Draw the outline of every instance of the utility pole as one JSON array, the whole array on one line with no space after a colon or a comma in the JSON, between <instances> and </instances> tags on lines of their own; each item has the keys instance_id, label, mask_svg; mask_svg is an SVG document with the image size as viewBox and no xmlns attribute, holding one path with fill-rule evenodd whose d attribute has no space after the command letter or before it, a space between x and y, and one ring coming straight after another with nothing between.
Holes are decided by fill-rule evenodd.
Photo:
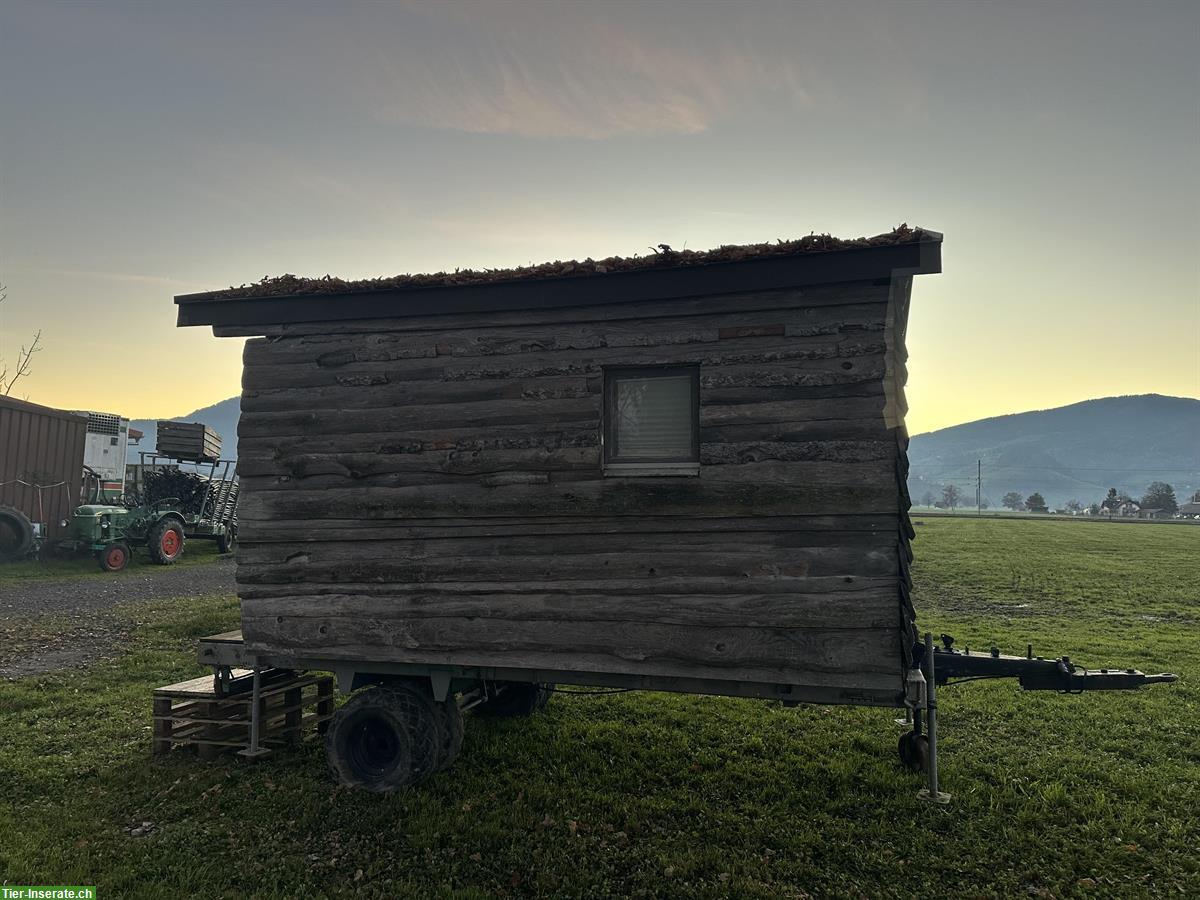
<instances>
[{"instance_id":1,"label":"utility pole","mask_svg":"<svg viewBox=\"0 0 1200 900\"><path fill-rule=\"evenodd\" d=\"M976 460L976 516L983 516L983 460Z\"/></svg>"}]
</instances>

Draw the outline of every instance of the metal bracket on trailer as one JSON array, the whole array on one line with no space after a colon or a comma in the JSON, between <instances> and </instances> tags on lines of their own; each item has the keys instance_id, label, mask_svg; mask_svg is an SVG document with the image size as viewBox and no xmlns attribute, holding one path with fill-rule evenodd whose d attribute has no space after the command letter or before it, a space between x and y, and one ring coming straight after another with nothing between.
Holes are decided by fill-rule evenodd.
<instances>
[{"instance_id":1,"label":"metal bracket on trailer","mask_svg":"<svg viewBox=\"0 0 1200 900\"><path fill-rule=\"evenodd\" d=\"M452 679L450 673L443 670L435 670L430 673L430 683L433 699L438 702L442 702L446 700L449 695Z\"/></svg>"}]
</instances>

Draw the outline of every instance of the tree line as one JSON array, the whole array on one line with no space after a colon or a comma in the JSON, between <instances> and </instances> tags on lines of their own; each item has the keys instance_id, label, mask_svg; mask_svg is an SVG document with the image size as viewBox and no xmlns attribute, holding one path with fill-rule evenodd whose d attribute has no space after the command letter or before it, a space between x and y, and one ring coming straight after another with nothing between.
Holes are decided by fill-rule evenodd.
<instances>
[{"instance_id":1,"label":"tree line","mask_svg":"<svg viewBox=\"0 0 1200 900\"><path fill-rule=\"evenodd\" d=\"M1154 481L1148 487L1140 500L1135 501L1142 509L1157 509L1172 514L1178 511L1179 507L1173 487L1169 484L1161 481ZM1049 511L1044 496L1038 491L1023 497L1018 491L1008 491L1001 499L1002 506L1013 511L1023 511L1044 513ZM930 489L922 497L922 505L935 508L954 509L964 505L963 493L955 484L942 485L940 498ZM1100 514L1105 505L1100 502L1094 502L1087 507L1077 499L1070 499L1064 505L1062 510L1072 514L1078 514L1086 508L1094 515ZM1110 487L1106 500L1108 507L1113 505L1110 501L1122 502L1134 500L1126 493ZM980 501L980 509L988 509L991 503L989 498L983 497Z\"/></svg>"}]
</instances>

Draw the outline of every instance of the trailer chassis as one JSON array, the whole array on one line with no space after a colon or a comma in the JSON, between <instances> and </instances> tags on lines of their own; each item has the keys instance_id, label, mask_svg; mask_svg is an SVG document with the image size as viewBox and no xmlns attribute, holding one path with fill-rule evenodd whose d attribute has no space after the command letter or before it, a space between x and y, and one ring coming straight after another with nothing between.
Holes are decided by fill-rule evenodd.
<instances>
[{"instance_id":1,"label":"trailer chassis","mask_svg":"<svg viewBox=\"0 0 1200 900\"><path fill-rule=\"evenodd\" d=\"M778 700L790 706L805 702L836 703L903 708L906 716L895 721L908 729L898 744L902 764L927 776L927 785L917 794L921 800L938 804L949 803L950 795L939 788L937 689L977 680L1015 678L1023 690L1048 690L1072 694L1088 691L1136 690L1144 685L1174 683L1179 677L1171 672L1149 675L1135 669L1084 669L1065 656L1050 659L1034 656L1031 644L1024 656L1004 655L994 646L984 653L955 649L952 636L940 634L941 646L936 646L931 632L913 648L913 663L903 690L884 703L880 698L848 695L838 701L822 690L809 691L795 685L740 682L615 673L382 662L254 651L246 647L240 632L229 632L200 640L199 662L213 669L216 692L253 690L250 745L239 754L254 759L271 753L260 745L259 697L263 674L278 669L334 672L339 692L350 693L364 687L399 682L426 685L428 696L436 703L456 703L460 710L486 704L515 684L537 685L574 684L614 690L653 690ZM234 668L251 670L253 678L234 678Z\"/></svg>"}]
</instances>

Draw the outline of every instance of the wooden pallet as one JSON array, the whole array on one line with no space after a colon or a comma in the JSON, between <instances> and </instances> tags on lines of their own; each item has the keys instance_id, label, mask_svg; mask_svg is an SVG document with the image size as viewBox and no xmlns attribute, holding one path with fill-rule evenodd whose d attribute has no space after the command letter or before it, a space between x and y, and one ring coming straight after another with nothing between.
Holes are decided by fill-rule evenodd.
<instances>
[{"instance_id":1,"label":"wooden pallet","mask_svg":"<svg viewBox=\"0 0 1200 900\"><path fill-rule=\"evenodd\" d=\"M220 691L213 676L205 676L156 689L153 695L154 755L164 754L178 746L195 747L201 758L210 758L223 750L249 748L253 700L251 691L252 673L249 669L233 669L233 677ZM333 677L326 675L297 674L284 670L267 670L261 674L262 683L260 692L261 716L259 744L266 749L299 744L303 740L322 734L333 711Z\"/></svg>"}]
</instances>

